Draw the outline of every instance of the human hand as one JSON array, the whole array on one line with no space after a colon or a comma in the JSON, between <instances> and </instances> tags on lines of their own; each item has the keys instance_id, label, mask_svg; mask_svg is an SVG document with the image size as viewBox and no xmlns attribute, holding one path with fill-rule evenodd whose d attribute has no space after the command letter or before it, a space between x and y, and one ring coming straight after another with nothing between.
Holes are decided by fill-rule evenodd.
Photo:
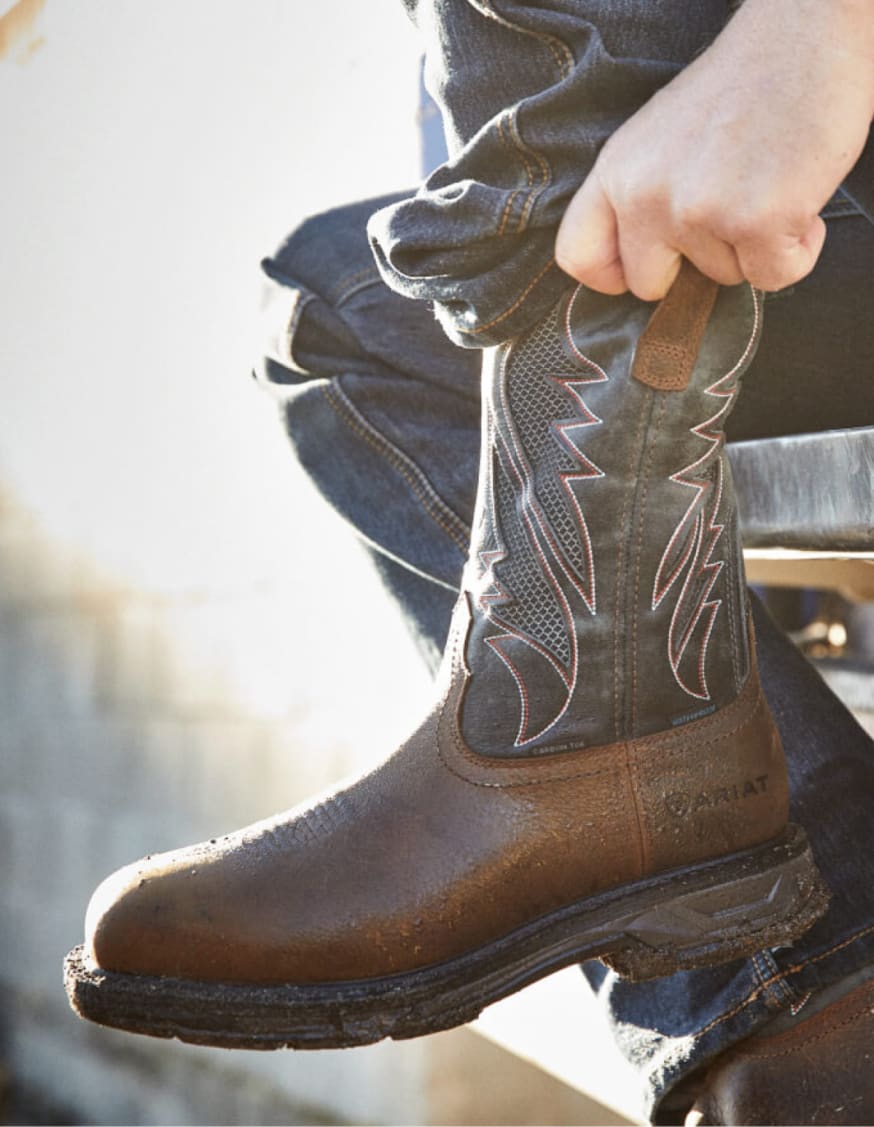
<instances>
[{"instance_id":1,"label":"human hand","mask_svg":"<svg viewBox=\"0 0 874 1127\"><path fill-rule=\"evenodd\" d=\"M11 60L24 63L41 46L43 41L39 31L39 19L45 6L45 0L0 0L0 62Z\"/></svg>"},{"instance_id":2,"label":"human hand","mask_svg":"<svg viewBox=\"0 0 874 1127\"><path fill-rule=\"evenodd\" d=\"M874 0L748 0L712 45L615 132L566 210L556 240L557 265L588 287L609 294L630 290L644 300L658 300L670 289L684 255L713 280L728 285L746 280L764 290L777 290L798 281L812 270L823 244L826 229L819 212L860 156L874 115Z\"/></svg>"}]
</instances>

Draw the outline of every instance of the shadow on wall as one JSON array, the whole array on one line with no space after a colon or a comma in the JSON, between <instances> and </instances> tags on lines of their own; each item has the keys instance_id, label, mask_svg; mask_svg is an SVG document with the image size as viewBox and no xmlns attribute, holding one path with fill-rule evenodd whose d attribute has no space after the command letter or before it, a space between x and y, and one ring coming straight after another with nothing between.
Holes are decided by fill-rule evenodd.
<instances>
[{"instance_id":1,"label":"shadow on wall","mask_svg":"<svg viewBox=\"0 0 874 1127\"><path fill-rule=\"evenodd\" d=\"M371 677L356 689L376 699L371 711L326 710L320 686L288 674L296 647L315 645L305 631L285 630L309 592L258 585L229 594L148 595L101 578L86 561L45 538L29 515L7 497L0 497L0 980L5 999L0 1020L0 1122L341 1124L345 1122L504 1122L606 1122L583 1096L465 1029L406 1043L313 1054L250 1054L180 1045L87 1026L69 1011L60 980L64 953L80 940L82 916L91 891L108 872L137 857L233 828L297 800L388 752L410 719L401 705L387 718L384 702L397 697ZM353 680L349 654L337 657L339 683ZM414 692L404 709L419 711Z\"/></svg>"},{"instance_id":2,"label":"shadow on wall","mask_svg":"<svg viewBox=\"0 0 874 1127\"><path fill-rule=\"evenodd\" d=\"M147 595L102 578L89 563L46 539L29 515L7 497L0 499L0 889L0 977L5 1001L0 1019L0 1122L177 1123L577 1123L606 1121L583 1096L467 1030L343 1052L257 1054L198 1048L117 1033L82 1023L68 1010L61 982L62 957L79 939L89 893L107 873L139 856L210 836L270 813L381 757L401 735L410 718L400 707L353 714L326 707L322 687L283 674L295 646L316 646L305 632L281 629L308 592L257 587L226 594ZM354 654L336 655L334 672L341 685L358 678L357 690L384 701L397 698L366 669ZM418 710L414 692L407 709Z\"/></svg>"},{"instance_id":3,"label":"shadow on wall","mask_svg":"<svg viewBox=\"0 0 874 1127\"><path fill-rule=\"evenodd\" d=\"M59 974L63 955L79 940L87 897L104 875L139 856L215 834L292 804L384 752L377 728L393 736L394 722L356 726L354 741L342 717L333 722L319 693L288 676L291 649L310 640L281 626L295 610L294 592L257 589L221 596L149 596L105 581L85 562L44 539L29 517L6 498L0 506L0 853L0 975L4 986L3 1028L6 1072L48 1106L70 1109L77 1122L292 1122L401 1121L421 1105L419 1047L398 1055L385 1045L353 1054L323 1053L317 1060L288 1055L274 1058L167 1045L87 1027L68 1012Z\"/></svg>"}]
</instances>

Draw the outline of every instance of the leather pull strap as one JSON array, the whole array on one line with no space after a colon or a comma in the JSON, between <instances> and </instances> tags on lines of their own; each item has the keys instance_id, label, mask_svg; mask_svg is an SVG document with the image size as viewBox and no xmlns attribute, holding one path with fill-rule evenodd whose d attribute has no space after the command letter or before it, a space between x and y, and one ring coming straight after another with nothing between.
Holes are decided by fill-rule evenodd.
<instances>
[{"instance_id":1,"label":"leather pull strap","mask_svg":"<svg viewBox=\"0 0 874 1127\"><path fill-rule=\"evenodd\" d=\"M657 391L683 391L688 385L701 343L720 285L706 277L688 260L684 259L679 273L668 293L658 305L639 340L632 368L633 377Z\"/></svg>"}]
</instances>

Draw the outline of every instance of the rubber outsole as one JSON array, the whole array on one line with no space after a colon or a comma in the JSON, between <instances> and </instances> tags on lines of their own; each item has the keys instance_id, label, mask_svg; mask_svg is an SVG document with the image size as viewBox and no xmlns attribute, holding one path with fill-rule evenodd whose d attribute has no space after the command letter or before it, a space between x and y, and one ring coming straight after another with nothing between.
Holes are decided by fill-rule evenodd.
<instances>
[{"instance_id":1,"label":"rubber outsole","mask_svg":"<svg viewBox=\"0 0 874 1127\"><path fill-rule=\"evenodd\" d=\"M741 958L768 947L790 945L824 913L829 899L801 827L789 826L779 840L738 854L664 874L574 903L528 924L486 946L439 965L366 981L297 985L260 985L206 982L112 972L89 964L82 946L70 952L65 963L65 985L72 1007L84 1018L113 1028L198 1044L252 1049L353 1047L389 1038L404 1039L448 1029L475 1019L484 1007L563 967L597 957L625 977L642 980Z\"/></svg>"}]
</instances>

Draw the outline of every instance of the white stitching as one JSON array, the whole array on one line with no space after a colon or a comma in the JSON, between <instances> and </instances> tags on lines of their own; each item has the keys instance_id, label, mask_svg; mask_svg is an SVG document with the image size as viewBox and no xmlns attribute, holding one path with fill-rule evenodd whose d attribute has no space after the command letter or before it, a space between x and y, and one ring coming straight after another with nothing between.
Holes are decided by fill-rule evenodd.
<instances>
[{"instance_id":1,"label":"white stitching","mask_svg":"<svg viewBox=\"0 0 874 1127\"><path fill-rule=\"evenodd\" d=\"M711 700L706 680L706 658L710 641L722 600L708 601L714 586L725 565L725 560L712 560L712 554L726 527L716 521L723 490L722 461L718 461L718 482L715 502L708 514L706 531L700 502L713 487L709 479L696 476L697 472L723 445L723 432L718 428L731 409L739 389L736 382L758 338L761 321L761 294L750 286L753 299L754 320L749 339L741 356L729 372L719 377L703 393L725 400L719 410L708 419L690 428L691 434L709 443L709 448L691 464L669 476L669 481L696 490L695 495L681 518L664 550L654 579L651 607L656 610L688 563L688 570L672 614L668 632L668 657L675 680L681 689L697 699ZM708 612L710 616L699 653L697 689L691 689L679 676L679 666L703 615ZM700 577L707 572L711 573L678 645L675 638L677 624L693 579ZM668 576L663 575L675 545L688 527L690 518L693 522L689 546ZM712 537L704 547L708 534Z\"/></svg>"},{"instance_id":2,"label":"white stitching","mask_svg":"<svg viewBox=\"0 0 874 1127\"><path fill-rule=\"evenodd\" d=\"M559 476L577 514L581 540L588 564L588 584L584 587L554 537L537 500L532 473L514 425L507 398L507 373L513 349L507 349L502 358L498 381L498 389L503 427L495 427L495 439L518 486L519 511L530 543L540 563L542 571L556 598L566 623L570 654L570 664L566 669L543 647L514 625L504 620L495 609L511 597L497 581L493 568L506 556L506 549L498 538L493 495L489 498L492 520L499 546L496 552L480 553L495 593L480 595L479 604L490 619L507 632L501 636L486 641L513 676L520 693L522 717L515 741L515 747L522 747L545 735L565 714L575 691L579 670L579 645L573 612L550 561L550 557L578 593L591 614L596 614L595 566L591 541L584 515L569 485L573 481L604 477L604 472L581 452L567 433L573 428L601 423L601 419L586 406L576 387L609 379L604 370L581 353L571 338L570 321L573 303L581 291L579 286L567 307L564 324L570 346L575 356L594 373L589 376L558 377L543 375L564 388L581 409L584 417L558 421L553 425L563 444L583 467L583 473L566 472ZM520 672L499 643L515 637L547 659L562 679L567 692L564 704L550 722L533 736L528 731L530 713L528 693ZM490 415L495 416L495 405L490 405Z\"/></svg>"}]
</instances>

